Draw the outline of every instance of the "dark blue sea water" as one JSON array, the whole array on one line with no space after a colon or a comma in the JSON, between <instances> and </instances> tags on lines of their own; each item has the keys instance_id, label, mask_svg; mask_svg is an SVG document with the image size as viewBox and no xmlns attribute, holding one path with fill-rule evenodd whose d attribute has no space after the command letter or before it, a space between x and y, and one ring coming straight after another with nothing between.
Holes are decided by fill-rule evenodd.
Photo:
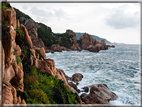
<instances>
[{"instance_id":1,"label":"dark blue sea water","mask_svg":"<svg viewBox=\"0 0 142 107\"><path fill-rule=\"evenodd\" d=\"M46 55L47 58L51 58L55 60L55 64L56 68L59 68L64 70L67 75L71 77L74 73L79 73L83 74L84 77L78 86L80 88L81 88L88 85L95 84L107 84L110 90L114 92L118 95L118 99L114 101L111 101L110 104L119 105L139 105L141 104L140 99L141 94L140 91L140 79L141 75L140 68L140 50L139 45L116 45L116 47L115 48L111 48L108 50L103 50L98 53L91 52L84 50L80 52L75 51L71 51L55 52L54 54L48 53Z\"/></svg>"}]
</instances>

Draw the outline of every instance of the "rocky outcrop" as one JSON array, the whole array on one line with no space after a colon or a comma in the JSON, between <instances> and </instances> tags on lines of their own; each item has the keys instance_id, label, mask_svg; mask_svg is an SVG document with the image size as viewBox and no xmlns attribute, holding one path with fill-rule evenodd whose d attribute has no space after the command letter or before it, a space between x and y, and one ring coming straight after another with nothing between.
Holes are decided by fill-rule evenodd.
<instances>
[{"instance_id":1,"label":"rocky outcrop","mask_svg":"<svg viewBox=\"0 0 142 107\"><path fill-rule=\"evenodd\" d=\"M81 42L81 48L85 50L86 50L89 45L93 45L97 42L92 38L92 36L86 33L84 33L82 38L80 38Z\"/></svg>"},{"instance_id":2,"label":"rocky outcrop","mask_svg":"<svg viewBox=\"0 0 142 107\"><path fill-rule=\"evenodd\" d=\"M74 75L73 73L71 80L72 78L72 82L73 80L76 84L77 83L82 80L83 76L81 73L76 73Z\"/></svg>"},{"instance_id":3,"label":"rocky outcrop","mask_svg":"<svg viewBox=\"0 0 142 107\"><path fill-rule=\"evenodd\" d=\"M3 24L11 25L15 30L16 28L16 14L13 8L13 6L12 8L8 3L6 6L11 9L7 9L2 12L2 20ZM6 19L8 20L5 20Z\"/></svg>"},{"instance_id":4,"label":"rocky outcrop","mask_svg":"<svg viewBox=\"0 0 142 107\"><path fill-rule=\"evenodd\" d=\"M31 37L29 35L27 30L25 26L21 24L21 29L23 32L25 36L26 40L27 41L29 46L31 47L29 48L32 48L32 44Z\"/></svg>"},{"instance_id":5,"label":"rocky outcrop","mask_svg":"<svg viewBox=\"0 0 142 107\"><path fill-rule=\"evenodd\" d=\"M106 84L95 84L97 85L92 85L90 91L91 92L87 95L88 94L82 94L81 97L82 101L86 103L84 104L109 104L109 101L112 101L117 99L118 97L116 94L111 91L110 90Z\"/></svg>"},{"instance_id":6,"label":"rocky outcrop","mask_svg":"<svg viewBox=\"0 0 142 107\"><path fill-rule=\"evenodd\" d=\"M82 38L81 36L79 40L80 42L81 40L81 44L80 45L82 49L87 50L93 52L99 52L100 50L104 50L108 49L108 46L106 45L105 40L101 40L101 42L100 42L95 39L92 39L94 38L90 35L86 33L84 33Z\"/></svg>"},{"instance_id":7,"label":"rocky outcrop","mask_svg":"<svg viewBox=\"0 0 142 107\"><path fill-rule=\"evenodd\" d=\"M54 60L53 59L49 59L41 60L37 58L35 58L35 62L34 62L36 67L43 72L53 75L55 77L56 77L61 80L64 81L65 85L66 85L68 90L71 90L71 88L68 83L66 78L62 70L58 69L56 69Z\"/></svg>"},{"instance_id":8,"label":"rocky outcrop","mask_svg":"<svg viewBox=\"0 0 142 107\"><path fill-rule=\"evenodd\" d=\"M35 48L35 50L39 50L41 54L44 58L45 59L46 59L46 55L45 50L42 46L42 48Z\"/></svg>"},{"instance_id":9,"label":"rocky outcrop","mask_svg":"<svg viewBox=\"0 0 142 107\"><path fill-rule=\"evenodd\" d=\"M20 24L21 22L26 28L30 37L31 37L32 42L34 47L40 48L44 47L42 48L45 48L45 46L42 40L38 38L38 35L37 30L39 27L39 26L34 20L30 18L20 17L19 22L20 20Z\"/></svg>"},{"instance_id":10,"label":"rocky outcrop","mask_svg":"<svg viewBox=\"0 0 142 107\"><path fill-rule=\"evenodd\" d=\"M69 48L72 50L79 50L80 52L81 49L78 43L77 42L76 36L75 32L74 32L71 30L66 30L66 33L73 36L71 40L70 38L70 40L73 45Z\"/></svg>"},{"instance_id":11,"label":"rocky outcrop","mask_svg":"<svg viewBox=\"0 0 142 107\"><path fill-rule=\"evenodd\" d=\"M15 41L16 35L16 18L16 14L14 10L9 4L5 4L6 7L7 5L9 9L7 9L2 12L3 13L2 22L3 20L2 34L3 32L2 39L2 48L1 48L3 51L3 70L3 82L2 86L3 90L2 89L3 97L2 102L4 105L7 104L25 104L24 101L17 101L17 92L18 90L22 92L24 91L23 76L24 76L23 69L21 62L21 60L19 56L21 55L21 49L18 45L17 46Z\"/></svg>"}]
</instances>

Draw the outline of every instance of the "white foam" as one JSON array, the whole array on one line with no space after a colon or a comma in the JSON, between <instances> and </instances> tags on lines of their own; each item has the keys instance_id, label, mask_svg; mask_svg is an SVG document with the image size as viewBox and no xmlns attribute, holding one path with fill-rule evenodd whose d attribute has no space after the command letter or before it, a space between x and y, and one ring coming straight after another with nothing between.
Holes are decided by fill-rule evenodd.
<instances>
[{"instance_id":1,"label":"white foam","mask_svg":"<svg viewBox=\"0 0 142 107\"><path fill-rule=\"evenodd\" d=\"M114 101L110 101L109 104L116 105L124 105L123 102L119 101L120 100L116 100Z\"/></svg>"}]
</instances>

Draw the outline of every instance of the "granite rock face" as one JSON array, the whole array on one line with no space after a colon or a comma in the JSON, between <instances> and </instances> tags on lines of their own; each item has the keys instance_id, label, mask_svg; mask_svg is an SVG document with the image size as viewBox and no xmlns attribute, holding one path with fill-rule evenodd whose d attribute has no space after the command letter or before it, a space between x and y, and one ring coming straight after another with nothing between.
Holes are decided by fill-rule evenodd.
<instances>
[{"instance_id":1,"label":"granite rock face","mask_svg":"<svg viewBox=\"0 0 142 107\"><path fill-rule=\"evenodd\" d=\"M38 35L37 30L40 26L32 19L29 19L24 17L20 17L19 22L23 24L26 28L30 37L31 37L32 43L33 43L33 47L39 48L43 48L41 47L45 48L45 46L42 40L38 38Z\"/></svg>"},{"instance_id":2,"label":"granite rock face","mask_svg":"<svg viewBox=\"0 0 142 107\"><path fill-rule=\"evenodd\" d=\"M6 5L10 8L5 10L1 12L3 13L2 20L3 24L2 29L3 27L2 31L3 35L2 36L2 48L1 48L3 52L3 73L2 88L3 88L2 92L3 96L2 101L3 105L8 104L25 104L24 101L19 101L18 103L17 96L17 92L18 90L22 92L24 91L24 87L23 78L24 74L23 72L23 68L20 60L21 60L19 56L21 55L21 48L17 45L15 41L16 37L16 24L17 26L16 19L16 14L13 8L8 4ZM18 59L19 57L19 61Z\"/></svg>"}]
</instances>

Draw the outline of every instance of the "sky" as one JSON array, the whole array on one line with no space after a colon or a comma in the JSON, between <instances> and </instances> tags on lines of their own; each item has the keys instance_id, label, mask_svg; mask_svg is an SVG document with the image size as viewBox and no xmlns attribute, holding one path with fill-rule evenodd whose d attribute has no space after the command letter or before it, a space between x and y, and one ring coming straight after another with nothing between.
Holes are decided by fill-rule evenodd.
<instances>
[{"instance_id":1,"label":"sky","mask_svg":"<svg viewBox=\"0 0 142 107\"><path fill-rule=\"evenodd\" d=\"M12 6L27 14L34 20L37 22L39 22L43 23L51 28L53 33L62 33L66 32L67 29L71 29L75 32L87 33L93 35L100 36L98 37L104 38L111 42L130 44L140 44L140 15L140 4L138 3L10 3L11 5Z\"/></svg>"}]
</instances>

